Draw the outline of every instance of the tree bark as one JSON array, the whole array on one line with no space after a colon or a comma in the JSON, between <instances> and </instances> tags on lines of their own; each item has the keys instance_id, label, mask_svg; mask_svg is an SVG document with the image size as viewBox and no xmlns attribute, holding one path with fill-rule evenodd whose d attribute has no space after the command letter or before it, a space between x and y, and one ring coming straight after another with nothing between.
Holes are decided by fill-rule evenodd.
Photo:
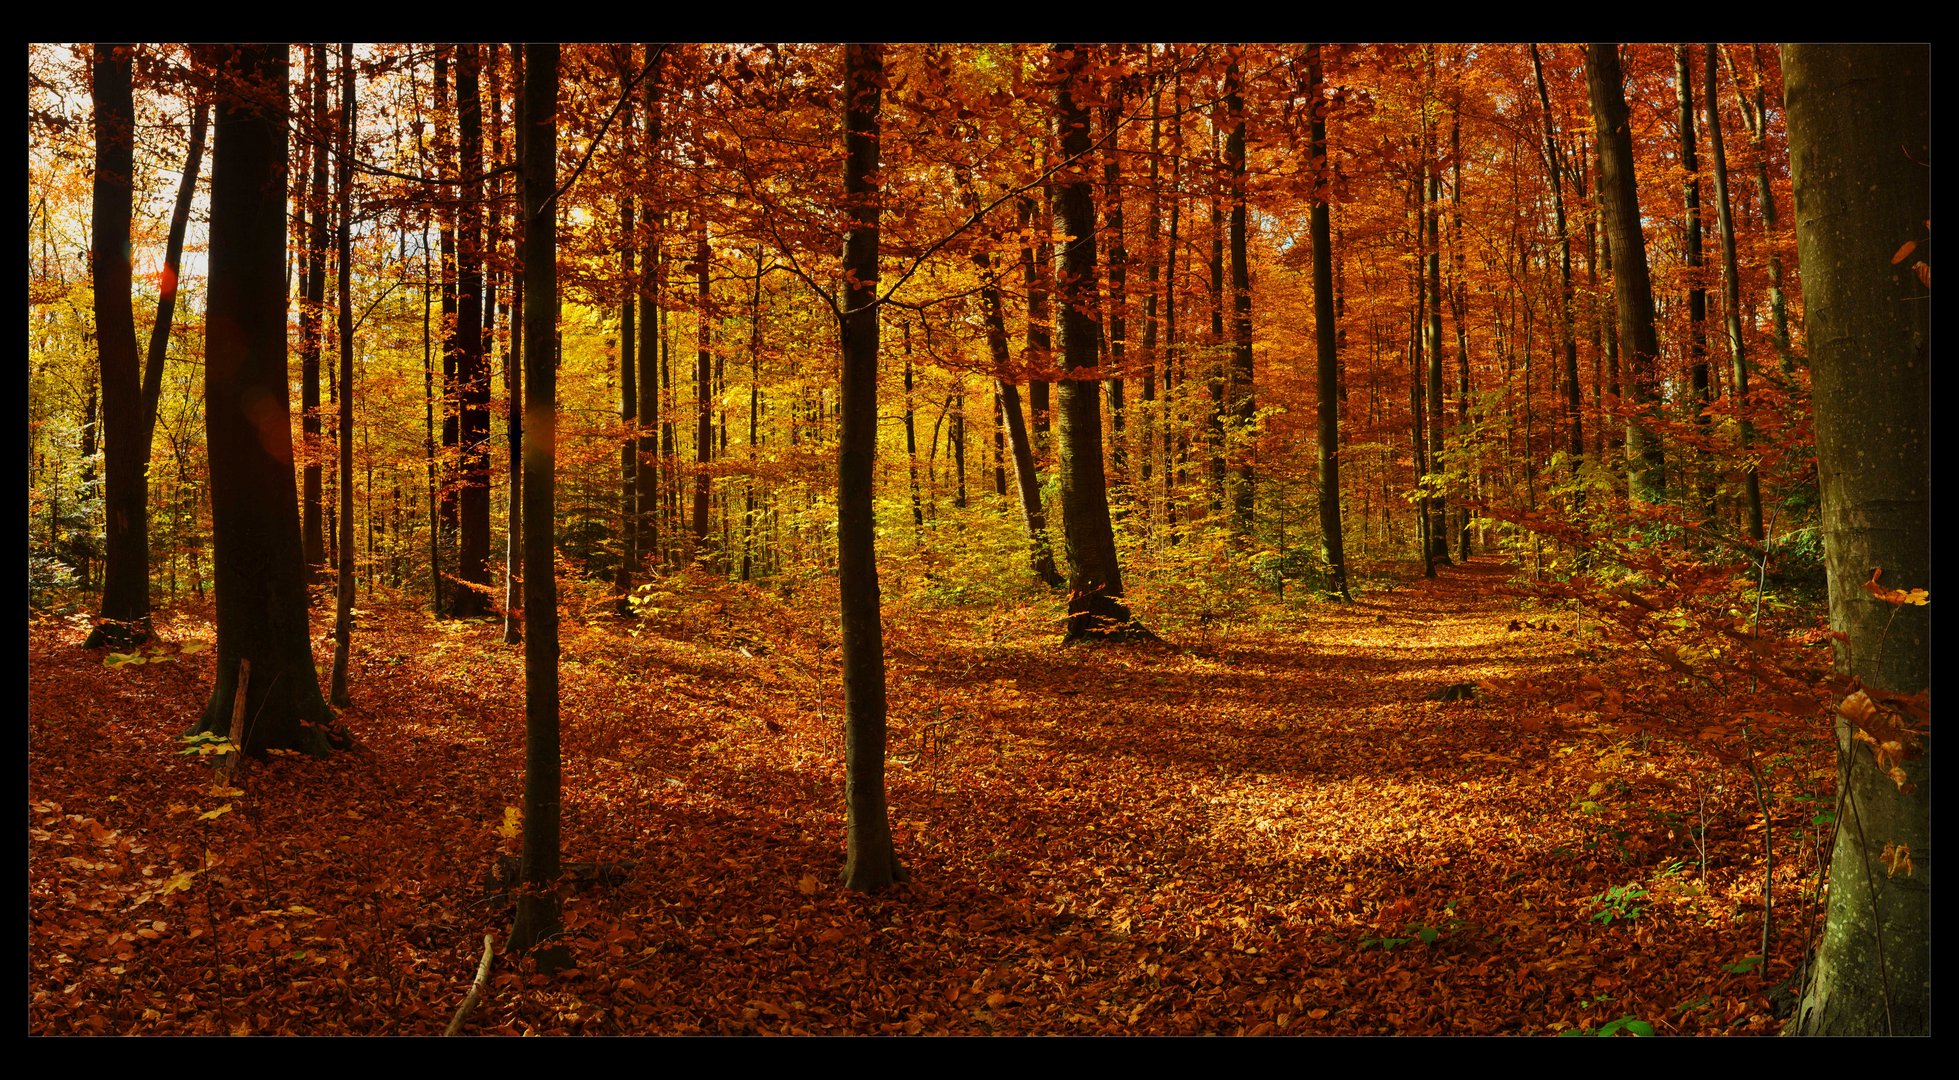
<instances>
[{"instance_id":1,"label":"tree bark","mask_svg":"<svg viewBox=\"0 0 1959 1080\"><path fill-rule=\"evenodd\" d=\"M1230 193L1229 235L1234 321L1228 409L1238 440L1243 440L1232 468L1232 501L1234 531L1240 539L1250 538L1255 524L1255 479L1253 426L1256 409L1252 333L1252 304L1247 247L1247 202L1246 125L1238 59L1241 46L1234 46L1226 72L1226 110L1230 131L1224 148Z\"/></svg>"},{"instance_id":2,"label":"tree bark","mask_svg":"<svg viewBox=\"0 0 1959 1080\"><path fill-rule=\"evenodd\" d=\"M1563 190L1562 176L1566 169L1558 141L1547 88L1537 47L1533 42L1530 48L1534 77L1543 119L1544 156L1551 182L1560 261L1560 333L1563 349L1567 443L1571 473L1576 478L1582 471L1584 452L1582 416L1582 394L1578 368L1570 232ZM1574 506L1582 506L1581 490L1574 494Z\"/></svg>"},{"instance_id":3,"label":"tree bark","mask_svg":"<svg viewBox=\"0 0 1959 1080\"><path fill-rule=\"evenodd\" d=\"M1765 537L1759 477L1748 450L1754 436L1748 416L1748 375L1742 329L1736 243L1728 186L1724 140L1716 91L1715 44L1705 45L1706 99L1717 209L1717 221L1722 248L1723 304L1731 364L1730 394L1736 416L1738 448L1743 464L1746 524L1751 538L1760 545Z\"/></svg>"},{"instance_id":4,"label":"tree bark","mask_svg":"<svg viewBox=\"0 0 1959 1080\"><path fill-rule=\"evenodd\" d=\"M456 214L456 276L455 359L460 477L458 583L451 612L459 617L477 617L489 611L490 458L489 371L482 329L483 260L482 255L482 151L478 45L457 45L456 94L460 148L460 182Z\"/></svg>"},{"instance_id":5,"label":"tree bark","mask_svg":"<svg viewBox=\"0 0 1959 1080\"><path fill-rule=\"evenodd\" d=\"M1078 163L1057 175L1056 193L1063 229L1069 238L1061 253L1057 279L1061 348L1066 378L1059 388L1057 439L1069 591L1067 640L1108 639L1149 633L1136 624L1122 599L1123 589L1116 553L1103 467L1099 388L1092 376L1098 362L1095 223L1091 185ZM1086 88L1082 71L1088 57L1082 47L1054 46L1053 54L1057 70L1053 100L1057 140L1064 160L1079 162L1090 150Z\"/></svg>"},{"instance_id":6,"label":"tree bark","mask_svg":"<svg viewBox=\"0 0 1959 1080\"><path fill-rule=\"evenodd\" d=\"M1931 897L1929 711L1930 625L1926 606L1888 604L1864 588L1882 569L1881 587L1896 590L1929 586L1929 260L1930 170L1928 45L1796 46L1783 49L1797 236L1804 292L1832 629L1845 637L1836 646L1837 669L1858 682L1879 708L1867 719L1848 701L1838 718L1840 808L1831 865L1828 915L1813 978L1790 1025L1795 1032L1830 1035L1920 1035L1931 1033ZM1892 776L1859 739L1905 744ZM1887 873L1885 853L1910 859ZM1916 707L1898 700L1916 694Z\"/></svg>"},{"instance_id":7,"label":"tree bark","mask_svg":"<svg viewBox=\"0 0 1959 1080\"><path fill-rule=\"evenodd\" d=\"M144 435L142 388L132 306L133 277L130 252L133 195L134 113L132 78L132 46L95 45L92 69L95 150L90 255L104 433L106 542L103 598L97 626L85 646L131 647L149 638L147 473L149 444Z\"/></svg>"},{"instance_id":8,"label":"tree bark","mask_svg":"<svg viewBox=\"0 0 1959 1080\"><path fill-rule=\"evenodd\" d=\"M196 729L226 736L230 732L241 662L250 662L242 750L255 756L280 747L321 755L329 753L332 715L321 695L311 648L290 425L285 283L288 89L287 46L212 46L208 53L219 79L212 178L205 381L216 596L217 674L213 695Z\"/></svg>"},{"instance_id":9,"label":"tree bark","mask_svg":"<svg viewBox=\"0 0 1959 1080\"><path fill-rule=\"evenodd\" d=\"M353 174L352 159L356 126L353 45L341 44L341 107L337 131L336 176L338 342L340 355L337 442L339 454L339 496L342 537L338 547L337 595L334 636L335 646L330 677L329 703L343 707L349 705L348 676L355 590L353 524L353 344L354 324L351 283L351 226Z\"/></svg>"},{"instance_id":10,"label":"tree bark","mask_svg":"<svg viewBox=\"0 0 1959 1080\"><path fill-rule=\"evenodd\" d=\"M879 219L882 203L878 174L883 46L873 44L844 46L845 125L844 191L851 224L844 245L839 333L842 347L842 401L838 473L838 556L845 700L846 814L846 862L841 876L845 888L871 892L908 877L893 848L885 788L886 712L884 657L875 547L874 486L876 454L876 400L880 310L878 302Z\"/></svg>"},{"instance_id":11,"label":"tree bark","mask_svg":"<svg viewBox=\"0 0 1959 1080\"><path fill-rule=\"evenodd\" d=\"M326 565L323 513L320 366L322 355L327 250L329 245L328 145L332 123L327 103L326 48L324 42L308 45L311 100L312 172L306 205L301 208L302 218L310 207L310 221L307 226L301 309L299 313L303 460L302 483L302 539L309 577L319 579Z\"/></svg>"},{"instance_id":12,"label":"tree bark","mask_svg":"<svg viewBox=\"0 0 1959 1080\"><path fill-rule=\"evenodd\" d=\"M523 884L508 948L521 952L538 948L534 957L541 970L554 971L572 963L569 950L555 940L561 932L559 900L555 889L560 867L559 631L554 566L556 333L558 317L556 219L557 114L559 47L554 44L526 44L521 172L525 228L523 277L527 303L524 328L527 375L524 446L525 562L526 763L520 874Z\"/></svg>"},{"instance_id":13,"label":"tree bark","mask_svg":"<svg viewBox=\"0 0 1959 1080\"><path fill-rule=\"evenodd\" d=\"M1346 571L1340 497L1339 398L1340 368L1333 289L1332 248L1330 221L1330 174L1321 68L1321 47L1317 42L1306 47L1307 84L1306 97L1310 114L1310 151L1315 187L1309 226L1312 247L1317 361L1317 433L1320 493L1318 503L1321 532L1321 553L1327 576L1326 592L1344 601L1352 602Z\"/></svg>"},{"instance_id":14,"label":"tree bark","mask_svg":"<svg viewBox=\"0 0 1959 1080\"><path fill-rule=\"evenodd\" d=\"M1657 343L1651 286L1641 224L1624 82L1616 43L1593 43L1586 46L1586 68L1591 106L1598 135L1600 168L1599 193L1605 214L1612 263L1613 289L1617 306L1617 341L1624 354L1622 364L1633 412L1625 433L1632 494L1646 502L1659 502L1666 494L1664 449L1657 432L1651 426L1650 416L1658 406Z\"/></svg>"},{"instance_id":15,"label":"tree bark","mask_svg":"<svg viewBox=\"0 0 1959 1080\"><path fill-rule=\"evenodd\" d=\"M1675 46L1681 169L1685 172L1684 187L1683 260L1687 269L1689 324L1688 347L1692 396L1690 407L1697 433L1704 438L1712 422L1707 409L1710 399L1710 378L1706 328L1707 300L1705 284L1698 152L1694 125L1695 105L1692 83L1691 46L1682 43ZM1715 513L1715 493L1711 463L1704 448L1694 451L1699 473L1695 484L1697 501L1705 518L1711 521Z\"/></svg>"}]
</instances>

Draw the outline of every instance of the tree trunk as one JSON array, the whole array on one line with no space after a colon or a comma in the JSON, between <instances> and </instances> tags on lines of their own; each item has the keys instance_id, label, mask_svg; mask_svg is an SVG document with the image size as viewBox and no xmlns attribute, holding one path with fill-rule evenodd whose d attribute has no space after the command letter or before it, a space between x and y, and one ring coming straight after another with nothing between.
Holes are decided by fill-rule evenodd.
<instances>
[{"instance_id":1,"label":"tree trunk","mask_svg":"<svg viewBox=\"0 0 1959 1080\"><path fill-rule=\"evenodd\" d=\"M1807 324L1832 629L1838 633L1837 668L1864 688L1838 712L1840 798L1826 924L1813 977L1790 1028L1799 1033L1833 1035L1923 1035L1931 1032L1931 898L1929 708L1930 627L1927 607L1886 602L1865 589L1867 581L1895 591L1929 586L1929 313L1928 219L1930 215L1929 46L1919 45L1790 46L1783 48L1795 212ZM1904 744L1890 773L1861 739ZM1873 713L1856 707L1866 695L1878 705Z\"/></svg>"},{"instance_id":2,"label":"tree trunk","mask_svg":"<svg viewBox=\"0 0 1959 1080\"><path fill-rule=\"evenodd\" d=\"M1025 367L1034 374L1028 385L1033 433L1044 446L1050 423L1050 390L1048 374L1054 367L1049 301L1053 256L1051 244L1052 209L1045 191L1039 203L1030 195L1017 199L1020 224L1023 231L1031 233L1028 243L1022 250L1022 267L1027 298L1026 351Z\"/></svg>"},{"instance_id":3,"label":"tree trunk","mask_svg":"<svg viewBox=\"0 0 1959 1080\"><path fill-rule=\"evenodd\" d=\"M643 559L663 559L660 528L659 424L660 384L659 347L659 306L663 271L661 240L665 219L663 206L658 196L660 148L662 135L660 86L665 46L649 43L648 71L644 91L644 145L641 151L649 198L644 201L641 222L637 327L638 336L637 419L640 432L635 453L639 551Z\"/></svg>"},{"instance_id":4,"label":"tree trunk","mask_svg":"<svg viewBox=\"0 0 1959 1080\"><path fill-rule=\"evenodd\" d=\"M513 258L509 279L508 337L505 354L505 384L507 395L506 431L508 446L508 469L504 636L506 645L522 642L523 493L522 474L523 357L524 317L521 238L526 230L519 226L510 233ZM512 47L513 102L513 149L520 166L523 159L523 87L524 53L520 47ZM492 112L496 156L502 164L500 112ZM519 224L524 220L521 204L512 216Z\"/></svg>"},{"instance_id":5,"label":"tree trunk","mask_svg":"<svg viewBox=\"0 0 1959 1080\"><path fill-rule=\"evenodd\" d=\"M1704 438L1712 422L1707 409L1710 399L1710 379L1706 327L1707 300L1705 283L1697 144L1694 126L1695 109L1690 58L1691 46L1682 43L1675 46L1681 169L1685 172L1684 187L1683 260L1687 268L1689 321L1688 347L1692 393L1690 407L1697 433ZM1715 515L1715 493L1711 463L1704 448L1694 451L1699 473L1695 486L1700 510L1710 523Z\"/></svg>"},{"instance_id":6,"label":"tree trunk","mask_svg":"<svg viewBox=\"0 0 1959 1080\"><path fill-rule=\"evenodd\" d=\"M1061 253L1057 283L1062 358L1068 377L1059 388L1057 438L1069 591L1067 640L1105 639L1149 633L1134 622L1124 602L1103 469L1099 389L1092 375L1097 365L1095 224L1091 186L1081 171L1061 173L1056 189L1063 230L1069 238ZM1056 131L1063 159L1081 159L1091 148L1085 92L1078 101L1075 84L1086 82L1082 69L1088 57L1082 47L1056 46L1053 51L1058 74L1053 87Z\"/></svg>"},{"instance_id":7,"label":"tree trunk","mask_svg":"<svg viewBox=\"0 0 1959 1080\"><path fill-rule=\"evenodd\" d=\"M212 46L208 53L219 78L212 177L205 381L216 595L217 679L197 730L229 735L241 663L250 663L242 750L255 756L275 747L328 754L333 717L320 693L311 647L290 428L285 282L288 89L287 46Z\"/></svg>"},{"instance_id":8,"label":"tree trunk","mask_svg":"<svg viewBox=\"0 0 1959 1080\"><path fill-rule=\"evenodd\" d=\"M875 547L874 483L876 456L876 403L880 308L878 302L879 219L882 203L879 185L879 118L883 77L882 45L845 45L845 124L844 191L851 223L844 245L839 333L842 347L842 405L838 466L838 556L845 700L846 814L846 861L841 880L847 889L870 892L908 877L894 851L885 792L886 714L884 657Z\"/></svg>"},{"instance_id":9,"label":"tree trunk","mask_svg":"<svg viewBox=\"0 0 1959 1080\"><path fill-rule=\"evenodd\" d=\"M622 189L618 196L620 243L621 295L619 333L619 381L622 427L626 433L620 449L620 508L621 558L615 573L616 613L622 616L632 615L631 597L638 560L638 494L637 433L638 416L636 303L639 291L635 283L635 207L631 189ZM632 127L632 100L627 92L631 86L633 49L629 43L618 63L624 101L620 128L629 138Z\"/></svg>"},{"instance_id":10,"label":"tree trunk","mask_svg":"<svg viewBox=\"0 0 1959 1080\"><path fill-rule=\"evenodd\" d=\"M1247 247L1246 162L1246 126L1238 62L1239 47L1234 47L1226 73L1226 112L1231 128L1224 147L1231 202L1229 232L1234 319L1232 364L1229 382L1229 411L1237 438L1243 441L1233 467L1232 500L1234 531L1241 539L1251 537L1255 521L1254 419L1256 410L1252 334L1252 305Z\"/></svg>"},{"instance_id":11,"label":"tree trunk","mask_svg":"<svg viewBox=\"0 0 1959 1080\"><path fill-rule=\"evenodd\" d=\"M524 454L525 544L525 592L526 762L520 874L523 884L508 948L522 952L543 944L534 956L540 969L550 972L572 964L569 950L555 940L561 932L559 901L555 890L560 866L559 631L554 566L556 334L558 317L556 219L557 112L559 48L555 43L525 45L521 179L525 226L523 277L527 303L524 328L527 375Z\"/></svg>"},{"instance_id":12,"label":"tree trunk","mask_svg":"<svg viewBox=\"0 0 1959 1080\"><path fill-rule=\"evenodd\" d=\"M1736 415L1738 447L1743 465L1746 521L1750 537L1759 545L1765 538L1759 478L1748 451L1754 434L1748 416L1748 372L1743 339L1735 233L1730 201L1723 134L1716 92L1715 44L1705 45L1706 96L1720 239L1722 247L1723 303L1731 363L1730 396Z\"/></svg>"},{"instance_id":13,"label":"tree trunk","mask_svg":"<svg viewBox=\"0 0 1959 1080\"><path fill-rule=\"evenodd\" d=\"M455 354L460 467L458 584L452 611L458 617L477 617L489 611L490 458L489 371L482 330L482 151L478 45L457 45L456 88L461 177L456 215L456 343Z\"/></svg>"},{"instance_id":14,"label":"tree trunk","mask_svg":"<svg viewBox=\"0 0 1959 1080\"><path fill-rule=\"evenodd\" d=\"M1435 164L1432 131L1424 143L1430 147L1426 159L1426 205L1423 215L1426 237L1424 292L1427 299L1424 341L1427 352L1427 393L1429 452L1427 466L1431 482L1429 529L1430 554L1428 561L1431 565L1450 565L1448 518L1443 486L1445 400L1443 391L1442 314L1443 295L1440 278L1440 172Z\"/></svg>"},{"instance_id":15,"label":"tree trunk","mask_svg":"<svg viewBox=\"0 0 1959 1080\"><path fill-rule=\"evenodd\" d=\"M1582 392L1579 378L1574 310L1570 230L1564 198L1562 176L1566 170L1558 141L1547 88L1537 47L1532 43L1530 50L1537 93L1543 116L1544 156L1551 181L1560 261L1560 333L1563 350L1567 444L1571 474L1575 477L1581 474L1584 454L1582 419ZM1582 489L1574 493L1574 507L1582 506Z\"/></svg>"},{"instance_id":16,"label":"tree trunk","mask_svg":"<svg viewBox=\"0 0 1959 1080\"><path fill-rule=\"evenodd\" d=\"M1317 359L1317 434L1320 490L1319 509L1322 560L1327 572L1326 592L1351 603L1346 571L1340 497L1339 396L1341 358L1337 346L1330 219L1330 177L1321 68L1321 46L1317 43L1307 46L1307 100L1310 113L1311 158L1315 187L1309 227L1312 248Z\"/></svg>"},{"instance_id":17,"label":"tree trunk","mask_svg":"<svg viewBox=\"0 0 1959 1080\"><path fill-rule=\"evenodd\" d=\"M1106 188L1104 219L1110 246L1108 265L1109 306L1107 311L1109 364L1111 369L1105 378L1111 420L1110 441L1110 460L1113 484L1119 493L1124 490L1128 473L1125 431L1126 410L1125 406L1126 286L1127 252L1124 244L1122 195L1119 156L1119 129L1123 100L1120 86L1111 89L1109 102L1104 111L1105 136L1103 177Z\"/></svg>"},{"instance_id":18,"label":"tree trunk","mask_svg":"<svg viewBox=\"0 0 1959 1080\"><path fill-rule=\"evenodd\" d=\"M337 438L339 457L339 496L342 536L338 548L337 594L334 636L335 644L329 686L329 703L343 707L349 705L348 676L355 590L353 524L353 343L354 325L351 284L351 226L353 174L352 163L356 117L353 46L344 42L341 47L341 107L337 130L336 177L338 342L339 346L339 388Z\"/></svg>"},{"instance_id":19,"label":"tree trunk","mask_svg":"<svg viewBox=\"0 0 1959 1080\"><path fill-rule=\"evenodd\" d=\"M696 247L695 268L697 275L697 360L695 386L696 404L695 474L692 510L692 526L695 545L694 562L704 566L709 560L707 544L711 482L707 467L712 461L714 440L712 406L713 355L710 348L710 294L708 225L704 212L697 207L695 211Z\"/></svg>"},{"instance_id":20,"label":"tree trunk","mask_svg":"<svg viewBox=\"0 0 1959 1080\"><path fill-rule=\"evenodd\" d=\"M1658 407L1657 346L1653 306L1634 170L1634 159L1617 44L1595 43L1586 46L1586 69L1592 110L1598 135L1600 168L1599 195L1605 212L1617 309L1617 341L1624 354L1622 366L1634 413L1627 426L1626 443L1633 495L1647 502L1659 502L1666 493L1664 450L1650 417Z\"/></svg>"},{"instance_id":21,"label":"tree trunk","mask_svg":"<svg viewBox=\"0 0 1959 1080\"><path fill-rule=\"evenodd\" d=\"M131 647L149 637L147 490L148 441L144 436L142 389L132 307L131 225L133 197L134 117L131 46L95 45L92 81L95 136L95 160L90 251L104 431L106 542L103 597L97 629L90 634L85 646Z\"/></svg>"},{"instance_id":22,"label":"tree trunk","mask_svg":"<svg viewBox=\"0 0 1959 1080\"><path fill-rule=\"evenodd\" d=\"M319 579L326 565L323 513L320 366L322 354L327 249L329 244L328 145L332 122L327 104L326 47L322 42L307 46L310 63L312 171L307 201L300 210L303 219L309 206L312 213L306 231L302 305L299 315L301 378L303 465L302 478L302 539L309 578Z\"/></svg>"}]
</instances>

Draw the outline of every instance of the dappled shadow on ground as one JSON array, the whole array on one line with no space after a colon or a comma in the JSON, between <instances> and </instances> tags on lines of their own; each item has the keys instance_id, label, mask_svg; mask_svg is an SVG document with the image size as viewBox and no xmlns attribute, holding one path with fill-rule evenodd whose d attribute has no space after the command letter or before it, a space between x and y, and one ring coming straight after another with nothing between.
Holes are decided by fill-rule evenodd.
<instances>
[{"instance_id":1,"label":"dappled shadow on ground","mask_svg":"<svg viewBox=\"0 0 1959 1080\"><path fill-rule=\"evenodd\" d=\"M449 1021L491 933L498 976L464 1029L472 1032L1543 1033L1634 1015L1673 1032L1769 1031L1762 978L1725 969L1759 950L1761 871L1743 779L1621 737L1568 707L1571 681L1599 664L1577 636L1509 627L1518 610L1503 567L1480 561L1351 606L1321 605L1281 627L1233 626L1198 643L1072 648L954 611L912 611L891 620L889 790L894 832L912 881L871 897L842 892L841 698L830 615L732 587L646 624L607 620L567 627L563 666L565 859L631 865L623 879L567 894L567 938L579 968L547 979L500 950L509 918L483 877L513 844L523 775L522 655L487 624L438 624L412 611L378 612L355 640L357 754L260 762L227 787L176 742L209 688L209 652L107 671L70 625L40 622L30 632L30 1026L38 1032L436 1033ZM1770 974L1778 980L1801 949L1798 919L1782 921ZM1426 695L1454 682L1478 684L1479 699L1438 703ZM1782 879L1777 910L1803 911L1795 876Z\"/></svg>"}]
</instances>

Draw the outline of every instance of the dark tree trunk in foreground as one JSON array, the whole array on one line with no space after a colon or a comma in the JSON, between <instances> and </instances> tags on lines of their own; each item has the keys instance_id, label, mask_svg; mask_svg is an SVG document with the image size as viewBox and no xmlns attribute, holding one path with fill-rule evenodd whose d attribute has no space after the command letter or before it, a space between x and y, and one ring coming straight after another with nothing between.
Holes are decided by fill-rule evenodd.
<instances>
[{"instance_id":1,"label":"dark tree trunk in foreground","mask_svg":"<svg viewBox=\"0 0 1959 1080\"><path fill-rule=\"evenodd\" d=\"M1058 387L1057 440L1069 591L1067 640L1147 634L1133 619L1124 602L1105 481L1098 381L1089 378L1098 363L1095 226L1090 184L1082 169L1061 172L1056 189L1063 230L1069 239L1061 255L1057 286L1061 353L1068 378ZM1088 55L1081 47L1056 46L1055 60L1059 74L1054 89L1056 133L1064 159L1078 159L1091 148L1085 94L1078 100L1075 90Z\"/></svg>"},{"instance_id":2,"label":"dark tree trunk in foreground","mask_svg":"<svg viewBox=\"0 0 1959 1080\"><path fill-rule=\"evenodd\" d=\"M354 518L353 473L353 343L354 323L351 289L351 225L353 172L352 167L356 113L352 43L341 44L341 102L337 157L337 279L339 366L338 432L340 517L343 533L339 546L334 651L330 678L329 703L343 707L349 704L348 680L355 586L355 565L352 529Z\"/></svg>"},{"instance_id":3,"label":"dark tree trunk in foreground","mask_svg":"<svg viewBox=\"0 0 1959 1080\"><path fill-rule=\"evenodd\" d=\"M1929 587L1929 236L1929 46L1785 46L1784 52L1792 175L1811 371L1832 628L1848 638L1836 644L1837 669L1863 686L1838 710L1839 793L1827 919L1812 978L1791 1026L1797 1032L1826 1035L1930 1034L1931 895L1929 720L1929 618L1927 606L1888 603L1864 587L1882 569L1881 587L1902 590ZM1893 760L1880 759L1864 739L1904 744Z\"/></svg>"},{"instance_id":4,"label":"dark tree trunk in foreground","mask_svg":"<svg viewBox=\"0 0 1959 1080\"><path fill-rule=\"evenodd\" d=\"M1351 603L1346 573L1340 497L1339 409L1340 357L1338 353L1333 283L1329 197L1331 178L1327 169L1325 110L1321 81L1321 46L1313 43L1307 51L1307 99L1310 112L1311 159L1317 188L1310 213L1310 241L1312 246L1317 357L1317 431L1320 487L1319 511L1322 539L1322 558L1327 570L1326 592Z\"/></svg>"},{"instance_id":5,"label":"dark tree trunk in foreground","mask_svg":"<svg viewBox=\"0 0 1959 1080\"><path fill-rule=\"evenodd\" d=\"M451 611L458 617L478 617L490 611L490 582L488 562L490 548L489 367L483 331L482 176L482 144L478 46L474 44L457 45L456 96L460 145L460 182L456 215L456 289L455 358L460 460L458 580Z\"/></svg>"},{"instance_id":6,"label":"dark tree trunk in foreground","mask_svg":"<svg viewBox=\"0 0 1959 1080\"><path fill-rule=\"evenodd\" d=\"M573 963L568 949L554 940L561 932L560 906L555 888L560 869L559 627L554 572L555 423L557 294L556 196L557 120L559 47L554 44L525 45L521 179L524 220L525 359L527 364L524 443L525 585L526 764L520 873L523 884L508 948L521 951L544 945L535 955L539 969L553 971Z\"/></svg>"},{"instance_id":7,"label":"dark tree trunk in foreground","mask_svg":"<svg viewBox=\"0 0 1959 1080\"><path fill-rule=\"evenodd\" d=\"M86 646L129 647L149 637L148 548L146 475L149 444L144 434L141 376L132 309L131 223L133 199L134 117L131 46L95 45L92 82L95 135L95 171L92 201L91 266L104 424L106 546L101 620Z\"/></svg>"},{"instance_id":8,"label":"dark tree trunk in foreground","mask_svg":"<svg viewBox=\"0 0 1959 1080\"><path fill-rule=\"evenodd\" d=\"M1586 69L1592 110L1598 132L1600 171L1598 193L1605 213L1617 310L1617 339L1623 354L1624 378L1635 414L1627 425L1626 440L1632 494L1646 502L1658 502L1666 493L1664 451L1657 432L1650 427L1650 415L1658 407L1657 346L1653 303L1634 172L1634 158L1617 43L1596 43L1586 46Z\"/></svg>"},{"instance_id":9,"label":"dark tree trunk in foreground","mask_svg":"<svg viewBox=\"0 0 1959 1080\"><path fill-rule=\"evenodd\" d=\"M886 723L887 717L881 613L876 564L873 494L876 451L876 394L879 335L878 281L879 223L882 202L877 179L883 59L880 44L845 46L845 129L844 192L851 222L843 250L843 286L839 293L842 372L838 478L838 547L845 701L846 811L846 860L841 879L846 888L870 892L907 876L893 848L885 788Z\"/></svg>"},{"instance_id":10,"label":"dark tree trunk in foreground","mask_svg":"<svg viewBox=\"0 0 1959 1080\"><path fill-rule=\"evenodd\" d=\"M249 755L283 747L325 756L333 717L321 693L311 649L290 425L285 283L288 80L287 46L214 46L209 52L219 77L212 182L205 380L215 576L217 638L216 685L197 730L229 735L241 666L249 664L241 745Z\"/></svg>"}]
</instances>

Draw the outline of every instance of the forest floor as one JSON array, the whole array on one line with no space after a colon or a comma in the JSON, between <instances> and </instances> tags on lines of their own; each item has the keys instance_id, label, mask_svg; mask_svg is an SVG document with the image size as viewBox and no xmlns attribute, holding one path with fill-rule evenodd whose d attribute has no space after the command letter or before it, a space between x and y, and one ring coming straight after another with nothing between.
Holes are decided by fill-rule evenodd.
<instances>
[{"instance_id":1,"label":"forest floor","mask_svg":"<svg viewBox=\"0 0 1959 1080\"><path fill-rule=\"evenodd\" d=\"M648 620L567 620L563 652L564 858L618 864L623 873L566 893L567 942L578 966L546 977L502 949L511 922L492 869L512 851L524 764L522 654L492 622L440 622L407 607L366 613L355 641L353 754L254 762L229 786L179 738L204 706L212 679L209 608L172 611L147 662L107 668L74 621L36 616L29 633L29 1030L38 1033L439 1034L450 1021L493 938L492 978L464 1033L1543 1034L1650 1028L1665 1035L1775 1032L1770 988L1795 974L1815 913L1810 809L1787 798L1775 805L1775 942L1762 965L1762 819L1747 771L1600 723L1573 687L1619 662L1563 614L1530 607L1498 563L1481 560L1347 605L1305 604L1281 621L1177 624L1163 646L1061 647L1050 612L887 606L892 824L911 881L870 896L843 891L841 696L834 605L695 578L674 585ZM1829 776L1828 742L1818 756L1782 763L1784 778ZM1465 682L1478 696L1438 702L1431 693Z\"/></svg>"}]
</instances>

